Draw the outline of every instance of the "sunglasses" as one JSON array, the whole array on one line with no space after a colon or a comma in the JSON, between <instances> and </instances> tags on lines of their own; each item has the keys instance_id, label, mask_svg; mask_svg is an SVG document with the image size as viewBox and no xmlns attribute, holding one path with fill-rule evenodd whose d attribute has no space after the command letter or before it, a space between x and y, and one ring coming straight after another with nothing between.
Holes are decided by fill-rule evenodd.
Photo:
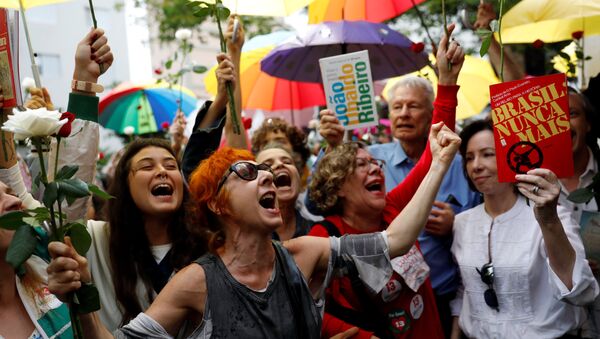
<instances>
[{"instance_id":1,"label":"sunglasses","mask_svg":"<svg viewBox=\"0 0 600 339\"><path fill-rule=\"evenodd\" d=\"M267 171L273 175L273 171L269 165L263 163L259 164L255 164L251 162L244 161L240 161L231 165L228 170L223 176L220 181L218 185L216 193L218 193L231 173L234 173L240 178L247 181L252 181L256 179L260 170Z\"/></svg>"},{"instance_id":2,"label":"sunglasses","mask_svg":"<svg viewBox=\"0 0 600 339\"><path fill-rule=\"evenodd\" d=\"M488 288L484 293L484 299L486 304L491 308L499 312L499 305L498 301L497 296L493 287L494 275L494 269L493 264L490 262L483 265L480 269L475 268L481 278L482 282L486 284Z\"/></svg>"}]
</instances>

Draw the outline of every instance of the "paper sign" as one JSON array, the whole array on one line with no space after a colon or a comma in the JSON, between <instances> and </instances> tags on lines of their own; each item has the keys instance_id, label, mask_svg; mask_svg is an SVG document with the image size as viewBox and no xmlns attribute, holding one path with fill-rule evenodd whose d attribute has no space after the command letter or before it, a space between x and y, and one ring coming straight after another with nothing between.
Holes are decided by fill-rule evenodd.
<instances>
[{"instance_id":1,"label":"paper sign","mask_svg":"<svg viewBox=\"0 0 600 339\"><path fill-rule=\"evenodd\" d=\"M337 117L346 130L351 130L357 128L374 126L378 125L378 120L377 109L374 96L373 85L369 60L367 50L330 57L324 58L319 60L328 109L335 113Z\"/></svg>"},{"instance_id":2,"label":"paper sign","mask_svg":"<svg viewBox=\"0 0 600 339\"><path fill-rule=\"evenodd\" d=\"M552 170L559 178L573 176L573 165L569 116L568 93L566 85L566 78L564 74L551 75L503 83L490 86L491 105L492 109L491 116L494 128L498 177L499 182L515 182L515 175L524 173L535 168L544 168Z\"/></svg>"}]
</instances>

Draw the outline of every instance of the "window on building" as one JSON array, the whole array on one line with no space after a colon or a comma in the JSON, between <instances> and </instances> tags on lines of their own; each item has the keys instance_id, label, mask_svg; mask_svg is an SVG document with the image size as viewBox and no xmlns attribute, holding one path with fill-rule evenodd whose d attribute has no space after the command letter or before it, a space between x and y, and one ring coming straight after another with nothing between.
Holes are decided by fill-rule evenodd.
<instances>
[{"instance_id":1,"label":"window on building","mask_svg":"<svg viewBox=\"0 0 600 339\"><path fill-rule=\"evenodd\" d=\"M41 75L45 77L60 77L62 76L60 60L60 54L53 54L37 53L37 61L39 69Z\"/></svg>"}]
</instances>

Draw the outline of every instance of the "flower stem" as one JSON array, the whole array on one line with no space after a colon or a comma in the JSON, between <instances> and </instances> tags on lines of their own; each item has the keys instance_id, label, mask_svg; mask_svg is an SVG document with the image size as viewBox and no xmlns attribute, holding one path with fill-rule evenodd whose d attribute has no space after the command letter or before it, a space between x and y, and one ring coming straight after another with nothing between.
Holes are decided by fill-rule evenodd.
<instances>
[{"instance_id":1,"label":"flower stem","mask_svg":"<svg viewBox=\"0 0 600 339\"><path fill-rule=\"evenodd\" d=\"M57 141L57 147L55 157L54 172L54 176L55 178L58 172L59 153L59 152L61 140L61 137L59 136L56 137Z\"/></svg>"},{"instance_id":2,"label":"flower stem","mask_svg":"<svg viewBox=\"0 0 600 339\"><path fill-rule=\"evenodd\" d=\"M39 137L32 137L31 140L35 147L37 151L40 164L41 180L45 187L47 186L48 180L45 166L43 156L42 139ZM50 225L51 229L50 240L54 241L58 240L58 232L56 223L55 219L54 208L52 204L51 206L47 206L50 211Z\"/></svg>"},{"instance_id":3,"label":"flower stem","mask_svg":"<svg viewBox=\"0 0 600 339\"><path fill-rule=\"evenodd\" d=\"M91 0L89 0L89 4L92 17L93 24L94 28L97 28L97 21L95 15L94 7L93 5L93 1Z\"/></svg>"},{"instance_id":4,"label":"flower stem","mask_svg":"<svg viewBox=\"0 0 600 339\"><path fill-rule=\"evenodd\" d=\"M227 91L232 124L233 130L235 134L240 135L241 133L240 126L235 106L235 100L233 90L231 83L229 80L226 84ZM220 39L221 53L227 53L227 48L221 25L220 20L219 11L219 7L220 1L218 0L216 1L214 15L217 23Z\"/></svg>"},{"instance_id":5,"label":"flower stem","mask_svg":"<svg viewBox=\"0 0 600 339\"><path fill-rule=\"evenodd\" d=\"M504 0L499 0L500 4L499 16L498 25L498 34L500 49L500 78L501 82L504 82L503 72L504 68L504 47L502 41L502 33L501 35L502 26L503 10Z\"/></svg>"},{"instance_id":6,"label":"flower stem","mask_svg":"<svg viewBox=\"0 0 600 339\"><path fill-rule=\"evenodd\" d=\"M423 27L426 33L426 34L432 45L432 47L435 47L436 44L431 36L427 26L422 15L422 14L418 8L417 3L416 5L415 0L411 0L411 1L416 12L422 27Z\"/></svg>"},{"instance_id":7,"label":"flower stem","mask_svg":"<svg viewBox=\"0 0 600 339\"><path fill-rule=\"evenodd\" d=\"M76 339L84 339L83 331L81 325L78 314L77 310L78 306L75 302L71 301L69 304L69 313L72 325L73 333L74 334L73 338Z\"/></svg>"},{"instance_id":8,"label":"flower stem","mask_svg":"<svg viewBox=\"0 0 600 339\"><path fill-rule=\"evenodd\" d=\"M448 41L445 46L447 50L449 40L450 40L449 32L447 26L446 11L445 4L445 0L443 0L441 1L442 9L442 14L444 30L446 36L448 40ZM451 60L448 60L447 65L449 72L452 68L452 65L450 61Z\"/></svg>"},{"instance_id":9,"label":"flower stem","mask_svg":"<svg viewBox=\"0 0 600 339\"><path fill-rule=\"evenodd\" d=\"M179 93L178 112L182 112L182 93L183 87L184 71L183 73L184 63L187 56L187 48L188 48L186 39L184 39L183 42L183 53L180 68L180 76L179 87L180 85Z\"/></svg>"}]
</instances>

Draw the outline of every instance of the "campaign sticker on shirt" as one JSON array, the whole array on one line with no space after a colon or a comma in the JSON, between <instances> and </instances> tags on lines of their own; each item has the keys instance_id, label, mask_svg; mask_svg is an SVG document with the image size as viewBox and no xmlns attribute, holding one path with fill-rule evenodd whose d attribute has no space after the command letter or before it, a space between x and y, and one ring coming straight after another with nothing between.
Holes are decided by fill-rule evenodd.
<instances>
[{"instance_id":1,"label":"campaign sticker on shirt","mask_svg":"<svg viewBox=\"0 0 600 339\"><path fill-rule=\"evenodd\" d=\"M385 303L387 303L397 298L399 295L402 288L402 284L397 280L393 278L386 284L381 293L382 299Z\"/></svg>"},{"instance_id":2,"label":"campaign sticker on shirt","mask_svg":"<svg viewBox=\"0 0 600 339\"><path fill-rule=\"evenodd\" d=\"M399 274L404 280L406 284L412 291L416 292L425 281L429 275L430 270L423 256L414 243L409 252L402 256L392 259L391 262L393 270Z\"/></svg>"},{"instance_id":3,"label":"campaign sticker on shirt","mask_svg":"<svg viewBox=\"0 0 600 339\"><path fill-rule=\"evenodd\" d=\"M416 294L412 299L410 303L410 311L412 318L416 320L420 318L424 310L424 304L422 296L420 294Z\"/></svg>"},{"instance_id":4,"label":"campaign sticker on shirt","mask_svg":"<svg viewBox=\"0 0 600 339\"><path fill-rule=\"evenodd\" d=\"M392 312L388 313L388 318L390 321L389 323L391 324L390 329L394 334L398 334L406 332L410 327L410 318L404 310L397 310Z\"/></svg>"}]
</instances>

